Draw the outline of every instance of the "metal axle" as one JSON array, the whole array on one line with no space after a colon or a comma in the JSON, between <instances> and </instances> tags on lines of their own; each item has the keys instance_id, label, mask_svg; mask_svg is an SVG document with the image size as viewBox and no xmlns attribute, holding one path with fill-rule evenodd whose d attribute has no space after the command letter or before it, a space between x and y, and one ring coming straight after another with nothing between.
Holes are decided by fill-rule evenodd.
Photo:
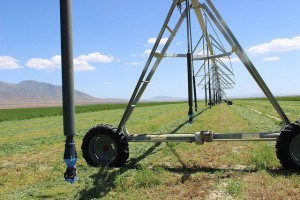
<instances>
[{"instance_id":1,"label":"metal axle","mask_svg":"<svg viewBox=\"0 0 300 200\"><path fill-rule=\"evenodd\" d=\"M280 134L279 132L273 132L251 133L214 133L211 131L201 131L193 134L192 133L172 134L165 134L161 135L155 134L139 134L127 135L127 138L128 142L195 142L198 144L204 144L204 142L213 142L236 141L276 141Z\"/></svg>"}]
</instances>

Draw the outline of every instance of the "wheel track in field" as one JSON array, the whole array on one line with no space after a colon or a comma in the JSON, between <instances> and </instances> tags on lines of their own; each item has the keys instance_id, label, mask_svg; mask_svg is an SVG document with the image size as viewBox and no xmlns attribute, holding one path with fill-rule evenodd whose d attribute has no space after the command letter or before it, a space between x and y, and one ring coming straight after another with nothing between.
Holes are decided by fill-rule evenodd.
<instances>
[{"instance_id":1,"label":"wheel track in field","mask_svg":"<svg viewBox=\"0 0 300 200\"><path fill-rule=\"evenodd\" d=\"M258 110L251 108L246 107L248 106L239 106L237 107L242 107L252 111L261 115L263 115L276 120L277 121L282 121L281 118L271 115L264 113Z\"/></svg>"}]
</instances>

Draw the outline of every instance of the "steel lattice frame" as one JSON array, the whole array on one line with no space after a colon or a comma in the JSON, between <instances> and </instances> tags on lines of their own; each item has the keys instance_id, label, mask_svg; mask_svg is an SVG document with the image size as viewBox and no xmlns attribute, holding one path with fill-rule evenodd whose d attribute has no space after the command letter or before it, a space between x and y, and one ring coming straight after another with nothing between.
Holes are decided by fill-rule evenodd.
<instances>
[{"instance_id":1,"label":"steel lattice frame","mask_svg":"<svg viewBox=\"0 0 300 200\"><path fill-rule=\"evenodd\" d=\"M81 148L83 152L83 156L90 166L121 166L125 164L129 156L129 151L128 142L195 142L202 145L204 142L221 141L276 141L277 156L284 167L296 170L300 170L300 154L299 150L300 134L300 121L291 123L239 43L219 13L210 0L205 0L206 3L200 3L199 0L173 0L172 4L154 45L139 79L117 129L109 124L100 124L90 129L84 137ZM265 133L214 133L211 131L202 131L193 133L154 135L146 134L130 135L126 129L126 124L145 90L150 82L161 61L166 57L185 57L187 60L189 109L188 114L191 123L194 116L193 100L195 100L195 108L197 109L196 85L205 88L206 104L207 106L207 90L209 98L209 106L213 103L219 103L222 99L226 98L225 90L233 88L235 84L232 67L225 64L221 59L228 57L233 54L236 54L250 74L264 93L280 116L283 123L283 130L273 133L269 132ZM64 123L66 140L65 153L64 157L67 164L67 170L65 174L66 180L72 182L77 180L75 163L76 164L77 157L73 137L75 133L74 121L73 84L72 51L70 18L70 6L71 0L61 0L62 51L64 100ZM167 50L175 37L184 20L186 20L187 30L187 41L188 47L187 54L167 54ZM202 32L202 35L194 49L192 48L191 15L191 11L194 11ZM218 39L209 33L208 29L213 23L231 48L229 52ZM170 19L174 11L177 6L181 7L185 1L185 7L173 29L169 25ZM156 52L159 44L166 30L170 34L160 53ZM198 46L202 43L202 48ZM70 119L66 118L71 115Z\"/></svg>"},{"instance_id":2,"label":"steel lattice frame","mask_svg":"<svg viewBox=\"0 0 300 200\"><path fill-rule=\"evenodd\" d=\"M125 111L119 124L118 129L127 133L126 124L136 106L163 58L168 57L186 57L189 65L189 52L186 54L167 54L168 49L184 20L187 19L187 26L189 22L190 11L194 11L198 22L202 31L202 35L198 43L204 42L207 49L207 55L202 55L196 54L196 49L193 49L192 54L192 66L196 66L193 61L203 60L203 63L198 70L193 69L194 72L193 79L199 76L202 69L203 78L198 83L198 85L206 87L209 85L210 101L219 102L226 96L225 89L230 89L235 85L233 71L223 63L220 58L229 56L234 53L236 54L264 93L280 116L284 124L289 124L290 122L288 118L259 74L256 69L235 37L210 0L206 0L206 3L201 3L197 0L174 0L169 11L150 54ZM208 32L207 27L207 23L205 18L209 19L209 24L213 23L231 47L231 51L227 52L223 46L212 36ZM186 9L182 12L174 28L170 28L168 24L176 6L181 5L184 1L186 5ZM189 117L192 118L191 111L192 107L191 102L193 99L192 89L195 89L196 85L194 80L194 85L190 85L191 78L190 77L190 72L188 69L189 93ZM170 33L167 41L160 53L156 52L161 39L166 30ZM221 53L216 55L214 49L218 49ZM188 34L187 33L188 43L190 42L189 33ZM150 65L155 58L154 65ZM187 27L188 32L189 32L189 27ZM206 65L208 66L206 70Z\"/></svg>"}]
</instances>

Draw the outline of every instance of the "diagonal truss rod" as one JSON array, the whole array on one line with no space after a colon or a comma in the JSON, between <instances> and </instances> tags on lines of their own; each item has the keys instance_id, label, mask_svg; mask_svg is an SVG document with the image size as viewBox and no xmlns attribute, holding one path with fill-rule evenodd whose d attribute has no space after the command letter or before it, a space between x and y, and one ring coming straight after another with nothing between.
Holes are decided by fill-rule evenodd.
<instances>
[{"instance_id":1,"label":"diagonal truss rod","mask_svg":"<svg viewBox=\"0 0 300 200\"><path fill-rule=\"evenodd\" d=\"M200 8L200 4L198 0L191 0L192 6L193 4L194 11L198 20L198 22L202 31L202 33L204 36L208 48L208 52L210 55L214 55L213 45L212 44L210 39L205 21L203 17L203 14ZM213 72L212 73L213 77L213 81L214 85L220 86L219 74L218 71L215 58L211 58Z\"/></svg>"}]
</instances>

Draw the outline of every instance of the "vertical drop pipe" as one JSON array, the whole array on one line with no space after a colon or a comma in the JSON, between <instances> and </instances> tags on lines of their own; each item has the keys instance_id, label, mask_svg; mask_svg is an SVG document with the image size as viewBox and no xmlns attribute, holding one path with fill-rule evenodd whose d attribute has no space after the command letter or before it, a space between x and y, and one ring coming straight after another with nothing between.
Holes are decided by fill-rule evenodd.
<instances>
[{"instance_id":1,"label":"vertical drop pipe","mask_svg":"<svg viewBox=\"0 0 300 200\"><path fill-rule=\"evenodd\" d=\"M64 157L64 160L67 166L66 172L64 173L64 177L66 181L72 183L78 180L76 169L77 155L76 148L74 140L75 132L75 117L74 94L74 81L73 58L72 33L72 0L60 0L60 14L61 36L61 55L62 71L63 105L63 116L64 134L66 137Z\"/></svg>"},{"instance_id":2,"label":"vertical drop pipe","mask_svg":"<svg viewBox=\"0 0 300 200\"><path fill-rule=\"evenodd\" d=\"M210 69L210 60L208 59L207 63L208 61L208 83L209 97L209 106L211 109L212 105L212 99L211 88L211 84Z\"/></svg>"},{"instance_id":3,"label":"vertical drop pipe","mask_svg":"<svg viewBox=\"0 0 300 200\"><path fill-rule=\"evenodd\" d=\"M206 72L206 61L204 61L204 79L205 85L204 83L205 93L205 106L209 105L206 103L208 103L207 100L207 87Z\"/></svg>"},{"instance_id":4,"label":"vertical drop pipe","mask_svg":"<svg viewBox=\"0 0 300 200\"><path fill-rule=\"evenodd\" d=\"M207 84L205 82L205 106L209 105L208 104L207 97Z\"/></svg>"},{"instance_id":5,"label":"vertical drop pipe","mask_svg":"<svg viewBox=\"0 0 300 200\"><path fill-rule=\"evenodd\" d=\"M197 113L198 109L197 94L196 87L196 80L194 79L196 79L194 71L194 67L192 64L192 66L193 70L192 68L193 74L193 83L194 97L195 110Z\"/></svg>"},{"instance_id":6,"label":"vertical drop pipe","mask_svg":"<svg viewBox=\"0 0 300 200\"><path fill-rule=\"evenodd\" d=\"M189 108L188 115L189 119L189 123L193 123L194 112L193 111L193 80L192 67L192 63L191 44L191 38L190 19L190 5L189 0L186 0L186 4L187 14L186 18L187 28L187 42L188 46L187 57L187 64L188 82L188 94Z\"/></svg>"},{"instance_id":7,"label":"vertical drop pipe","mask_svg":"<svg viewBox=\"0 0 300 200\"><path fill-rule=\"evenodd\" d=\"M208 106L208 102L207 89L207 80L206 65L206 61L205 59L203 64L204 66L204 76L205 86L204 84L205 88L205 107ZM204 41L206 40L203 39L203 52L204 50L205 45L204 44L205 44Z\"/></svg>"}]
</instances>

